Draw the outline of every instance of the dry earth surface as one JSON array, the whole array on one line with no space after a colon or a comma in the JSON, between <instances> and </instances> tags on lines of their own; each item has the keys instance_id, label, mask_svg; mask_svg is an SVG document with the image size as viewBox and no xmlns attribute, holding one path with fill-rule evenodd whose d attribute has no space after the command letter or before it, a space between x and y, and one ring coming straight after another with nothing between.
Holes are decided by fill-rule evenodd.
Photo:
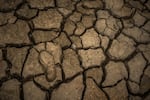
<instances>
[{"instance_id":1,"label":"dry earth surface","mask_svg":"<svg viewBox=\"0 0 150 100\"><path fill-rule=\"evenodd\" d=\"M150 100L150 0L0 0L0 100Z\"/></svg>"}]
</instances>

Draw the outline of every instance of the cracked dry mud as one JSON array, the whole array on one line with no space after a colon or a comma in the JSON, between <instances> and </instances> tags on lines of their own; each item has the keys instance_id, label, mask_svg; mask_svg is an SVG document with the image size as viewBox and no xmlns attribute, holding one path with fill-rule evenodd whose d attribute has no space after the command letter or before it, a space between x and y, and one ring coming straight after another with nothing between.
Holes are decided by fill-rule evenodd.
<instances>
[{"instance_id":1,"label":"cracked dry mud","mask_svg":"<svg viewBox=\"0 0 150 100\"><path fill-rule=\"evenodd\" d=\"M150 100L150 12L150 0L0 0L0 100Z\"/></svg>"}]
</instances>

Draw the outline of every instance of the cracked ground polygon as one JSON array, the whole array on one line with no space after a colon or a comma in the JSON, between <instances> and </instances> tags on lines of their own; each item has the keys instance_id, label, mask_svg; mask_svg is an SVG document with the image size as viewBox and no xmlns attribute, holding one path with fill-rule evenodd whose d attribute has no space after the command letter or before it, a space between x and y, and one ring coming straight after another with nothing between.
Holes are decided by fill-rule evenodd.
<instances>
[{"instance_id":1,"label":"cracked ground polygon","mask_svg":"<svg viewBox=\"0 0 150 100\"><path fill-rule=\"evenodd\" d=\"M150 100L150 12L150 0L0 0L0 100Z\"/></svg>"}]
</instances>

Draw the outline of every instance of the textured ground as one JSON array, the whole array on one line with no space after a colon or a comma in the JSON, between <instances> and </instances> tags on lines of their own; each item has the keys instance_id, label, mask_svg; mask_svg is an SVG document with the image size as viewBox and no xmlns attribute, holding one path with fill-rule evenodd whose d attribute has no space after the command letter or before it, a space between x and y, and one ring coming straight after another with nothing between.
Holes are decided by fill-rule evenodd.
<instances>
[{"instance_id":1,"label":"textured ground","mask_svg":"<svg viewBox=\"0 0 150 100\"><path fill-rule=\"evenodd\" d=\"M150 12L150 0L0 0L0 100L150 100Z\"/></svg>"}]
</instances>

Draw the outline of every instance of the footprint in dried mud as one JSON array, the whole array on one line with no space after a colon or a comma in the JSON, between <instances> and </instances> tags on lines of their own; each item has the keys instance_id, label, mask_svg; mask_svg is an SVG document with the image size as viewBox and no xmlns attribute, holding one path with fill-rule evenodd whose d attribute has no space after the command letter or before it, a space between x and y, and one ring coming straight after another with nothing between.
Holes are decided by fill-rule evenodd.
<instances>
[{"instance_id":1,"label":"footprint in dried mud","mask_svg":"<svg viewBox=\"0 0 150 100\"><path fill-rule=\"evenodd\" d=\"M52 55L53 54L51 54L47 51L41 51L39 55L39 60L40 62L43 67L46 74L46 78L49 82L55 80L56 78L56 71L55 66L54 59Z\"/></svg>"}]
</instances>

